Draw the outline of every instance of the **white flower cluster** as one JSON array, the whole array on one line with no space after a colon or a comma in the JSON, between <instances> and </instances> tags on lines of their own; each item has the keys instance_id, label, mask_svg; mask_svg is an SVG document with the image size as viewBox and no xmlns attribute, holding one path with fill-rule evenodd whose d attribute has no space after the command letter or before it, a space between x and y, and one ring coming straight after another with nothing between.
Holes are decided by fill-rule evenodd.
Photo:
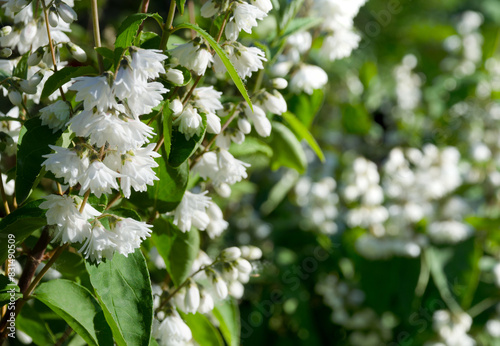
<instances>
[{"instance_id":1,"label":"white flower cluster","mask_svg":"<svg viewBox=\"0 0 500 346\"><path fill-rule=\"evenodd\" d=\"M75 196L61 195L50 195L45 197L46 201L40 204L40 208L47 209L46 216L48 224L55 228L53 241L60 241L61 244L78 242L83 244L79 251L92 261L100 262L104 258L111 259L115 251L126 256L136 250L144 239L150 235L152 226L129 218L124 218L109 214L102 214L87 203L80 212L82 200ZM103 224L105 219L107 223L107 227Z\"/></svg>"},{"instance_id":2,"label":"white flower cluster","mask_svg":"<svg viewBox=\"0 0 500 346\"><path fill-rule=\"evenodd\" d=\"M477 66L481 63L482 57L482 51L483 37L480 31L480 27L484 19L481 13L471 11L466 11L462 14L457 26L457 35L453 35L447 38L444 42L444 48L449 52L453 54L443 60L442 65L446 70L452 70L455 76L459 78L473 74L476 70Z\"/></svg>"},{"instance_id":3,"label":"white flower cluster","mask_svg":"<svg viewBox=\"0 0 500 346\"><path fill-rule=\"evenodd\" d=\"M363 291L353 287L347 282L339 279L336 275L330 274L318 282L315 287L315 292L323 297L324 304L331 308L333 311L331 316L332 322L341 326L350 331L348 338L349 345L358 346L376 346L387 343L392 337L392 331L386 324L382 323L381 318L375 311L370 308L362 306L366 296ZM389 315L391 313L384 313Z\"/></svg>"},{"instance_id":4,"label":"white flower cluster","mask_svg":"<svg viewBox=\"0 0 500 346\"><path fill-rule=\"evenodd\" d=\"M335 220L338 214L337 206L339 199L337 194L335 193L336 183L334 179L330 177L326 177L317 182L312 182L310 178L304 177L299 180L295 186L296 202L302 209L302 214L304 218L301 223L301 227L308 229L316 229L320 232L326 234L335 234L337 231L337 226Z\"/></svg>"},{"instance_id":5,"label":"white flower cluster","mask_svg":"<svg viewBox=\"0 0 500 346\"><path fill-rule=\"evenodd\" d=\"M200 250L198 256L193 264L191 278L188 279L187 284L174 294L165 315L161 312L156 315L163 321L155 323L154 337L159 339L161 345L185 344L191 340L192 334L189 328L182 320L176 310L179 310L187 314L194 314L198 313L206 314L212 311L218 302L226 299L228 295L238 299L242 297L244 288L242 283L248 282L253 269L250 261L261 259L262 253L260 249L250 246L225 248L214 261L207 254ZM217 264L222 267L220 271L213 267Z\"/></svg>"},{"instance_id":6,"label":"white flower cluster","mask_svg":"<svg viewBox=\"0 0 500 346\"><path fill-rule=\"evenodd\" d=\"M437 342L429 342L425 343L425 346L435 346L444 344L452 346L472 346L476 345L475 340L466 333L470 330L472 323L472 319L468 314L464 312L456 314L446 310L438 310L433 315L433 328L438 334L441 340Z\"/></svg>"},{"instance_id":7,"label":"white flower cluster","mask_svg":"<svg viewBox=\"0 0 500 346\"><path fill-rule=\"evenodd\" d=\"M396 92L398 107L402 109L402 110L411 111L418 107L422 96L420 88L422 81L419 75L413 72L413 71L417 65L417 59L414 55L410 54L403 57L402 64L395 67L393 72L396 82Z\"/></svg>"},{"instance_id":8,"label":"white flower cluster","mask_svg":"<svg viewBox=\"0 0 500 346\"><path fill-rule=\"evenodd\" d=\"M161 83L149 81L165 72L162 62L166 57L158 51L130 47L130 57L124 58L114 80L111 74L107 73L97 77L76 77L70 89L77 91L75 101L83 101L83 110L67 121L69 110L66 104L60 101L41 110L41 120L55 130L63 128L68 125L81 141L71 148L51 146L54 152L45 156L44 166L58 178L62 179L71 187L80 184L80 195L91 193L98 197L121 187L124 197L129 198L132 190L144 191L158 179L152 169L158 165L153 158L161 156L154 151L155 142L143 147L153 135L153 129L139 120L140 115L148 113L163 100L161 94L168 91ZM132 253L149 233L150 226L127 218L109 225L113 231L107 230L99 220L100 215L92 215L96 218L91 227L86 221L90 216L82 216L85 222L73 216L63 223L53 220L48 223L59 225L57 236L71 231L78 234L62 238L63 242L80 242L87 239L81 250L85 255L93 260L99 261L104 257L111 257L115 251L125 254ZM57 203L46 203L41 206L48 209L47 218L52 213L52 209L57 207ZM82 223L86 226L77 227L71 222ZM62 198L55 195L51 198Z\"/></svg>"},{"instance_id":9,"label":"white flower cluster","mask_svg":"<svg viewBox=\"0 0 500 346\"><path fill-rule=\"evenodd\" d=\"M321 50L325 57L331 61L344 58L350 56L353 50L357 48L361 38L353 29L353 20L361 8L366 2L366 0L315 0L313 10L315 15L323 19L322 29L325 33L323 44Z\"/></svg>"}]
</instances>

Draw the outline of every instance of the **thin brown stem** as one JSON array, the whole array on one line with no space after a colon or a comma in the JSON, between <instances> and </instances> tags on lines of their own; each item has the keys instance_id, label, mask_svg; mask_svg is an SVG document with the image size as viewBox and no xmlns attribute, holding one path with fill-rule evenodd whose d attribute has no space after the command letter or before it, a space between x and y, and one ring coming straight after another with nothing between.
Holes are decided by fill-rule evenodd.
<instances>
[{"instance_id":1,"label":"thin brown stem","mask_svg":"<svg viewBox=\"0 0 500 346\"><path fill-rule=\"evenodd\" d=\"M88 200L90 194L90 190L86 191L85 195L79 210L80 213L83 213L83 211Z\"/></svg>"},{"instance_id":2,"label":"thin brown stem","mask_svg":"<svg viewBox=\"0 0 500 346\"><path fill-rule=\"evenodd\" d=\"M106 210L110 209L113 205L115 203L121 198L121 193L118 193L110 200L105 209Z\"/></svg>"},{"instance_id":3,"label":"thin brown stem","mask_svg":"<svg viewBox=\"0 0 500 346\"><path fill-rule=\"evenodd\" d=\"M52 60L54 68L54 72L57 72L57 63L55 53L55 51L51 37L50 24L49 26L48 12L44 1L41 1L43 8L44 15L47 34L51 55ZM61 94L62 101L66 101L66 99L62 86L58 88Z\"/></svg>"}]
</instances>

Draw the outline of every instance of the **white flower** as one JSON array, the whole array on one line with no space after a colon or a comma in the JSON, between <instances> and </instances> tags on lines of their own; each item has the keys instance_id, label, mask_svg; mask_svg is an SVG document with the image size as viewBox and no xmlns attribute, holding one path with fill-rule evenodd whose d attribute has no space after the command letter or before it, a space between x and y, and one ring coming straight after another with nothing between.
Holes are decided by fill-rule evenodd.
<instances>
[{"instance_id":1,"label":"white flower","mask_svg":"<svg viewBox=\"0 0 500 346\"><path fill-rule=\"evenodd\" d=\"M173 223L183 232L186 232L190 230L192 225L200 230L205 230L210 221L208 215L206 214L206 210L209 205L211 198L205 196L208 191L198 194L196 194L186 191L180 203L174 211L169 214L174 214L174 219Z\"/></svg>"},{"instance_id":2,"label":"white flower","mask_svg":"<svg viewBox=\"0 0 500 346\"><path fill-rule=\"evenodd\" d=\"M46 159L42 164L58 178L63 178L66 184L73 186L77 184L79 178L88 168L89 162L87 157L80 157L76 150L68 149L51 145L48 146L56 152L44 156Z\"/></svg>"},{"instance_id":3,"label":"white flower","mask_svg":"<svg viewBox=\"0 0 500 346\"><path fill-rule=\"evenodd\" d=\"M197 75L204 75L207 67L213 62L213 58L210 52L201 45L197 41L196 44L192 41L185 44L180 45L171 51L171 55L175 58L177 58L179 64L189 69L194 71Z\"/></svg>"},{"instance_id":4,"label":"white flower","mask_svg":"<svg viewBox=\"0 0 500 346\"><path fill-rule=\"evenodd\" d=\"M158 328L155 334L155 338L160 339L160 346L177 346L186 345L192 338L192 334L190 329L187 325L182 319L176 310L172 308L172 310L168 312L165 318L161 323Z\"/></svg>"},{"instance_id":5,"label":"white flower","mask_svg":"<svg viewBox=\"0 0 500 346\"><path fill-rule=\"evenodd\" d=\"M227 183L231 185L242 180L242 179L247 177L246 168L251 165L234 158L235 157L226 150L221 148L217 154L218 166L219 168L216 174L213 178L215 184Z\"/></svg>"},{"instance_id":6,"label":"white flower","mask_svg":"<svg viewBox=\"0 0 500 346\"><path fill-rule=\"evenodd\" d=\"M123 155L116 152L107 155L103 162L112 169L117 171L122 175L120 184L125 198L129 198L131 193L131 187L136 191L147 191L147 185L154 185L154 181L159 179L151 168L158 167L158 165L153 158L162 156L154 151L156 144L152 143L144 148L140 148L130 151Z\"/></svg>"},{"instance_id":7,"label":"white flower","mask_svg":"<svg viewBox=\"0 0 500 346\"><path fill-rule=\"evenodd\" d=\"M287 111L287 104L281 93L280 94L277 90L273 90L273 95L266 91L263 95L261 99L259 99L257 104L269 112L279 115Z\"/></svg>"},{"instance_id":8,"label":"white flower","mask_svg":"<svg viewBox=\"0 0 500 346\"><path fill-rule=\"evenodd\" d=\"M221 259L226 262L231 262L241 257L241 252L240 248L232 246L221 251L220 256Z\"/></svg>"},{"instance_id":9,"label":"white flower","mask_svg":"<svg viewBox=\"0 0 500 346\"><path fill-rule=\"evenodd\" d=\"M162 62L168 57L159 50L151 49L144 49L133 47L131 50L132 61L131 64L132 69L138 78L151 79L157 78L161 74L165 74L165 70Z\"/></svg>"},{"instance_id":10,"label":"white flower","mask_svg":"<svg viewBox=\"0 0 500 346\"><path fill-rule=\"evenodd\" d=\"M205 290L201 290L200 293L200 303L197 311L203 314L207 313L213 310L214 308L214 301L211 295Z\"/></svg>"},{"instance_id":11,"label":"white flower","mask_svg":"<svg viewBox=\"0 0 500 346\"><path fill-rule=\"evenodd\" d=\"M201 157L197 163L192 169L193 173L199 174L201 178L205 179L214 177L219 169L218 165L217 154L214 152L205 152Z\"/></svg>"},{"instance_id":12,"label":"white flower","mask_svg":"<svg viewBox=\"0 0 500 346\"><path fill-rule=\"evenodd\" d=\"M315 89L319 89L323 87L328 81L328 77L325 71L318 66L310 65L303 64L297 72L293 76L290 82L290 88L293 92L297 93L304 92L308 94L312 94Z\"/></svg>"},{"instance_id":13,"label":"white flower","mask_svg":"<svg viewBox=\"0 0 500 346\"><path fill-rule=\"evenodd\" d=\"M182 112L183 108L182 102L177 98L173 100L172 100L169 105L170 110L172 111L174 116L178 115Z\"/></svg>"},{"instance_id":14,"label":"white flower","mask_svg":"<svg viewBox=\"0 0 500 346\"><path fill-rule=\"evenodd\" d=\"M195 106L201 110L207 113L216 113L217 110L223 109L220 99L222 92L214 90L213 86L208 87L201 87L197 88L193 91L191 100L193 101Z\"/></svg>"},{"instance_id":15,"label":"white flower","mask_svg":"<svg viewBox=\"0 0 500 346\"><path fill-rule=\"evenodd\" d=\"M188 140L195 135L199 136L202 131L202 118L198 113L197 109L188 104L183 110L181 114L173 121L173 125L179 126L179 131L185 135L186 140Z\"/></svg>"},{"instance_id":16,"label":"white flower","mask_svg":"<svg viewBox=\"0 0 500 346\"><path fill-rule=\"evenodd\" d=\"M271 0L250 0L251 4L254 6L255 6L265 13L267 14L273 7L272 4Z\"/></svg>"},{"instance_id":17,"label":"white flower","mask_svg":"<svg viewBox=\"0 0 500 346\"><path fill-rule=\"evenodd\" d=\"M352 51L357 48L361 38L358 34L351 30L341 29L343 30L336 30L332 35L328 35L324 40L321 49L321 53L325 55L330 61L345 58L351 55Z\"/></svg>"},{"instance_id":18,"label":"white flower","mask_svg":"<svg viewBox=\"0 0 500 346\"><path fill-rule=\"evenodd\" d=\"M236 5L235 10L234 8L233 16L229 21L234 21L237 31L238 32L242 30L250 34L252 31L252 27L257 26L257 19L261 20L268 15L257 7L246 3L235 3Z\"/></svg>"},{"instance_id":19,"label":"white flower","mask_svg":"<svg viewBox=\"0 0 500 346\"><path fill-rule=\"evenodd\" d=\"M99 112L107 111L109 109L117 106L117 102L110 86L107 81L108 78L105 74L104 76L92 77L78 77L73 79L75 83L68 89L77 91L75 102L84 101L84 110L90 110L95 106Z\"/></svg>"},{"instance_id":20,"label":"white flower","mask_svg":"<svg viewBox=\"0 0 500 346\"><path fill-rule=\"evenodd\" d=\"M83 111L69 121L72 130L80 137L86 137L90 136L90 143L100 147L108 143L112 149L117 149L122 153L134 149L143 145L147 140L153 136L153 129L139 120L117 115L113 112L96 113Z\"/></svg>"},{"instance_id":21,"label":"white flower","mask_svg":"<svg viewBox=\"0 0 500 346\"><path fill-rule=\"evenodd\" d=\"M223 219L223 214L220 208L214 202L210 202L210 203L207 209L207 214L210 220L208 226L206 227L206 231L210 238L212 239L220 235L229 226L228 222Z\"/></svg>"},{"instance_id":22,"label":"white flower","mask_svg":"<svg viewBox=\"0 0 500 346\"><path fill-rule=\"evenodd\" d=\"M254 47L246 47L237 42L231 42L233 43L223 46L230 60L237 71L239 76L242 78L250 77L253 73L260 69L263 69L263 61L267 61L264 52L258 48ZM218 56L215 56L214 68L217 73L222 73L226 71L226 68Z\"/></svg>"},{"instance_id":23,"label":"white flower","mask_svg":"<svg viewBox=\"0 0 500 346\"><path fill-rule=\"evenodd\" d=\"M213 276L212 281L213 287L217 297L222 300L226 298L228 294L228 288L226 282L219 276Z\"/></svg>"},{"instance_id":24,"label":"white flower","mask_svg":"<svg viewBox=\"0 0 500 346\"><path fill-rule=\"evenodd\" d=\"M197 284L191 279L189 279L184 300L184 304L186 312L189 313L195 314L199 307L200 303L200 293Z\"/></svg>"},{"instance_id":25,"label":"white flower","mask_svg":"<svg viewBox=\"0 0 500 346\"><path fill-rule=\"evenodd\" d=\"M69 106L65 101L59 100L57 102L45 107L40 110L40 118L43 125L46 125L50 128L55 132L65 127L66 124L69 119L70 115L70 110Z\"/></svg>"},{"instance_id":26,"label":"white flower","mask_svg":"<svg viewBox=\"0 0 500 346\"><path fill-rule=\"evenodd\" d=\"M154 107L158 106L163 100L162 94L163 94L169 91L168 89L164 88L162 84L158 82L151 82L147 83L137 83L135 84L131 94L127 98L127 104L129 108L132 112L134 116L137 120L140 115L150 113Z\"/></svg>"},{"instance_id":27,"label":"white flower","mask_svg":"<svg viewBox=\"0 0 500 346\"><path fill-rule=\"evenodd\" d=\"M251 119L258 134L263 137L267 137L270 135L272 128L271 124L265 113L263 109L258 106L254 104L253 107L253 113L248 104L245 104L245 115Z\"/></svg>"},{"instance_id":28,"label":"white flower","mask_svg":"<svg viewBox=\"0 0 500 346\"><path fill-rule=\"evenodd\" d=\"M431 223L428 227L428 232L430 237L434 242L439 243L449 243L454 244L458 242L462 241L470 237L473 233L473 229L465 224L457 221L443 221L441 222L435 222Z\"/></svg>"},{"instance_id":29,"label":"white flower","mask_svg":"<svg viewBox=\"0 0 500 346\"><path fill-rule=\"evenodd\" d=\"M212 17L218 13L220 9L220 7L216 2L212 0L208 0L201 8L200 13L201 11L201 16L205 18L209 18Z\"/></svg>"},{"instance_id":30,"label":"white flower","mask_svg":"<svg viewBox=\"0 0 500 346\"><path fill-rule=\"evenodd\" d=\"M166 71L166 76L167 80L175 84L176 84L180 85L184 83L184 78L183 74L181 70L171 68Z\"/></svg>"},{"instance_id":31,"label":"white flower","mask_svg":"<svg viewBox=\"0 0 500 346\"><path fill-rule=\"evenodd\" d=\"M126 256L131 253L135 252L135 249L139 248L143 240L150 236L151 232L151 228L154 226L129 218L121 219L117 222L112 230L118 236L112 239L112 241L115 245L115 251L116 251Z\"/></svg>"},{"instance_id":32,"label":"white flower","mask_svg":"<svg viewBox=\"0 0 500 346\"><path fill-rule=\"evenodd\" d=\"M122 176L115 172L110 169L103 163L99 161L95 161L91 163L86 171L82 172L81 176L78 179L81 185L80 194L84 194L88 190L99 198L103 193L111 193L111 189L119 189L116 179Z\"/></svg>"},{"instance_id":33,"label":"white flower","mask_svg":"<svg viewBox=\"0 0 500 346\"><path fill-rule=\"evenodd\" d=\"M90 232L90 234L83 245L80 249L79 252L83 253L85 258L98 263L104 258L111 259L114 254L116 245L115 244L116 238L118 237L116 233L106 230L100 222L96 222Z\"/></svg>"},{"instance_id":34,"label":"white flower","mask_svg":"<svg viewBox=\"0 0 500 346\"><path fill-rule=\"evenodd\" d=\"M219 134L221 130L221 120L216 114L212 113L206 113L207 123L207 132L210 133L215 134Z\"/></svg>"},{"instance_id":35,"label":"white flower","mask_svg":"<svg viewBox=\"0 0 500 346\"><path fill-rule=\"evenodd\" d=\"M86 204L82 213L79 212L79 208L75 203L74 197L66 195L61 196L53 194L45 197L46 200L40 204L40 209L48 209L46 213L47 223L50 225L55 225L56 227L53 241L57 241L60 240L61 244L72 242L81 242L90 235L91 226L87 219L101 215L98 211L88 204Z\"/></svg>"}]
</instances>

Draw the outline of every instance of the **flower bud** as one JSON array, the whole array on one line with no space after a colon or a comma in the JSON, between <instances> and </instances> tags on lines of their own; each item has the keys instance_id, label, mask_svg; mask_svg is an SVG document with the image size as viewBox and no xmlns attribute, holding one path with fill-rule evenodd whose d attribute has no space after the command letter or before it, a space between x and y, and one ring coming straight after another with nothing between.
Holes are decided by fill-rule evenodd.
<instances>
[{"instance_id":1,"label":"flower bud","mask_svg":"<svg viewBox=\"0 0 500 346\"><path fill-rule=\"evenodd\" d=\"M238 272L237 268L230 264L227 263L223 266L222 271L222 275L224 279L228 281L232 281L237 280L239 272Z\"/></svg>"},{"instance_id":2,"label":"flower bud","mask_svg":"<svg viewBox=\"0 0 500 346\"><path fill-rule=\"evenodd\" d=\"M235 298L238 299L242 298L244 291L244 286L238 281L232 281L229 285L228 290L230 295Z\"/></svg>"},{"instance_id":3,"label":"flower bud","mask_svg":"<svg viewBox=\"0 0 500 346\"><path fill-rule=\"evenodd\" d=\"M240 131L244 134L249 134L251 131L251 125L249 121L245 118L239 118L237 124Z\"/></svg>"},{"instance_id":4,"label":"flower bud","mask_svg":"<svg viewBox=\"0 0 500 346\"><path fill-rule=\"evenodd\" d=\"M167 80L174 84L176 84L180 85L184 83L184 77L182 71L181 71L177 69L168 69L166 72L166 76Z\"/></svg>"},{"instance_id":5,"label":"flower bud","mask_svg":"<svg viewBox=\"0 0 500 346\"><path fill-rule=\"evenodd\" d=\"M198 312L203 313L207 313L213 310L214 308L214 301L212 297L209 293L204 290L200 290L200 304L198 308Z\"/></svg>"},{"instance_id":6,"label":"flower bud","mask_svg":"<svg viewBox=\"0 0 500 346\"><path fill-rule=\"evenodd\" d=\"M87 58L87 56L85 52L82 48L75 44L71 42L68 42L67 45L68 48L73 57L78 61L84 63L82 62L86 62Z\"/></svg>"},{"instance_id":7,"label":"flower bud","mask_svg":"<svg viewBox=\"0 0 500 346\"><path fill-rule=\"evenodd\" d=\"M272 80L272 84L275 89L285 89L288 85L288 81L287 83L286 79L279 77L281 78L275 78Z\"/></svg>"},{"instance_id":8,"label":"flower bud","mask_svg":"<svg viewBox=\"0 0 500 346\"><path fill-rule=\"evenodd\" d=\"M7 58L11 56L12 54L12 50L9 48L4 48L0 50L0 58Z\"/></svg>"},{"instance_id":9,"label":"flower bud","mask_svg":"<svg viewBox=\"0 0 500 346\"><path fill-rule=\"evenodd\" d=\"M214 286L214 290L217 296L221 300L226 298L228 294L228 288L226 283L218 276L214 276L212 282Z\"/></svg>"},{"instance_id":10,"label":"flower bud","mask_svg":"<svg viewBox=\"0 0 500 346\"><path fill-rule=\"evenodd\" d=\"M197 285L193 280L189 279L189 280L184 301L185 311L188 313L196 313L200 304L200 293Z\"/></svg>"},{"instance_id":11,"label":"flower bud","mask_svg":"<svg viewBox=\"0 0 500 346\"><path fill-rule=\"evenodd\" d=\"M176 98L170 102L169 107L172 110L173 114L173 115L177 115L181 113L183 111L183 107L182 102L178 99Z\"/></svg>"},{"instance_id":12,"label":"flower bud","mask_svg":"<svg viewBox=\"0 0 500 346\"><path fill-rule=\"evenodd\" d=\"M241 257L241 250L237 247L231 247L224 249L220 254L220 258L225 262L231 262Z\"/></svg>"},{"instance_id":13,"label":"flower bud","mask_svg":"<svg viewBox=\"0 0 500 346\"><path fill-rule=\"evenodd\" d=\"M28 65L30 66L34 66L39 64L43 57L45 52L43 47L39 47L35 52L31 53L29 57L28 58Z\"/></svg>"},{"instance_id":14,"label":"flower bud","mask_svg":"<svg viewBox=\"0 0 500 346\"><path fill-rule=\"evenodd\" d=\"M240 131L236 130L231 136L231 140L235 143L237 144L241 144L243 143L245 139L245 135Z\"/></svg>"},{"instance_id":15,"label":"flower bud","mask_svg":"<svg viewBox=\"0 0 500 346\"><path fill-rule=\"evenodd\" d=\"M262 256L262 251L258 247L252 246L241 246L242 257L248 260L257 260L261 258Z\"/></svg>"},{"instance_id":16,"label":"flower bud","mask_svg":"<svg viewBox=\"0 0 500 346\"><path fill-rule=\"evenodd\" d=\"M243 273L247 274L251 273L252 269L252 264L251 266L250 262L245 259L241 258L240 258L235 261L235 266L237 269L239 271Z\"/></svg>"},{"instance_id":17,"label":"flower bud","mask_svg":"<svg viewBox=\"0 0 500 346\"><path fill-rule=\"evenodd\" d=\"M254 122L254 126L258 134L263 137L267 137L271 134L272 126L268 118L264 116L265 117L254 117L253 122Z\"/></svg>"},{"instance_id":18,"label":"flower bud","mask_svg":"<svg viewBox=\"0 0 500 346\"><path fill-rule=\"evenodd\" d=\"M14 89L10 89L8 93L8 97L11 103L16 106L21 107L22 105L22 96L20 92Z\"/></svg>"},{"instance_id":19,"label":"flower bud","mask_svg":"<svg viewBox=\"0 0 500 346\"><path fill-rule=\"evenodd\" d=\"M173 297L174 305L180 310L184 312L186 312L185 302L186 298L186 287L182 287Z\"/></svg>"},{"instance_id":20,"label":"flower bud","mask_svg":"<svg viewBox=\"0 0 500 346\"><path fill-rule=\"evenodd\" d=\"M214 189L218 195L224 198L229 198L231 194L231 188L228 184L224 183L219 184L221 185L216 185L215 184Z\"/></svg>"},{"instance_id":21,"label":"flower bud","mask_svg":"<svg viewBox=\"0 0 500 346\"><path fill-rule=\"evenodd\" d=\"M66 23L70 24L74 21L77 20L77 15L75 11L70 6L63 2L60 2L57 4L58 8L58 12L60 16Z\"/></svg>"},{"instance_id":22,"label":"flower bud","mask_svg":"<svg viewBox=\"0 0 500 346\"><path fill-rule=\"evenodd\" d=\"M12 27L10 26L5 26L0 29L0 37L1 37L9 35L12 31Z\"/></svg>"},{"instance_id":23,"label":"flower bud","mask_svg":"<svg viewBox=\"0 0 500 346\"><path fill-rule=\"evenodd\" d=\"M59 19L56 8L53 6L52 6L49 11L48 17L50 26L55 27L57 27L59 23Z\"/></svg>"}]
</instances>

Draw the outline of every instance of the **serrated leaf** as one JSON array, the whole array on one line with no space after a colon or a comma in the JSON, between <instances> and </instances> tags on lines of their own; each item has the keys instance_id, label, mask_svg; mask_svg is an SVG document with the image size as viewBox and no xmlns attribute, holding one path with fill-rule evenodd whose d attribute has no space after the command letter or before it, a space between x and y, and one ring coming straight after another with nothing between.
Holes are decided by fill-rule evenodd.
<instances>
[{"instance_id":1,"label":"serrated leaf","mask_svg":"<svg viewBox=\"0 0 500 346\"><path fill-rule=\"evenodd\" d=\"M86 263L92 285L103 309L105 317L111 328L116 341L118 345L149 345L151 334L153 315L153 306L151 284L146 262L140 249L136 249L136 251L126 257L120 254L115 254L111 260L107 260L98 265Z\"/></svg>"},{"instance_id":2,"label":"serrated leaf","mask_svg":"<svg viewBox=\"0 0 500 346\"><path fill-rule=\"evenodd\" d=\"M9 234L15 235L15 242L16 246L24 241L29 235L47 224L45 216L45 210L40 209L39 206L44 200L38 200L36 201L30 202L12 212L0 221L0 240L3 244L7 243ZM8 255L8 246L0 246L0 262L4 262Z\"/></svg>"},{"instance_id":3,"label":"serrated leaf","mask_svg":"<svg viewBox=\"0 0 500 346\"><path fill-rule=\"evenodd\" d=\"M149 13L136 13L131 15L124 20L119 28L117 33L117 37L115 43L115 48L126 48L132 46L137 34L139 28L143 21L147 18L153 18L161 23L163 21L162 17L156 13L153 14Z\"/></svg>"},{"instance_id":4,"label":"serrated leaf","mask_svg":"<svg viewBox=\"0 0 500 346\"><path fill-rule=\"evenodd\" d=\"M177 228L171 221L163 218L157 218L154 223L152 238L153 242L157 248L158 252L164 260L168 271L175 285L178 286L184 282L191 273L192 265L199 251L200 240L198 230L194 229L184 233Z\"/></svg>"},{"instance_id":5,"label":"serrated leaf","mask_svg":"<svg viewBox=\"0 0 500 346\"><path fill-rule=\"evenodd\" d=\"M238 346L240 343L240 333L241 327L240 322L240 318L238 306L234 299L228 299L219 304L214 308L213 313L219 322L219 328L226 342L230 346Z\"/></svg>"},{"instance_id":6,"label":"serrated leaf","mask_svg":"<svg viewBox=\"0 0 500 346\"><path fill-rule=\"evenodd\" d=\"M304 173L307 166L307 160L303 149L300 143L292 132L286 126L281 123L273 122L272 127L272 136L270 144L273 150L273 156L271 164L271 168L275 170L282 166L284 166L295 169L300 173Z\"/></svg>"},{"instance_id":7,"label":"serrated leaf","mask_svg":"<svg viewBox=\"0 0 500 346\"><path fill-rule=\"evenodd\" d=\"M172 133L171 146L170 153L168 157L168 161L169 165L173 167L177 167L188 160L189 157L194 154L200 145L204 138L206 132L207 124L207 119L205 114L201 113L202 121L202 130L200 135L196 135L192 136L188 141L184 134L180 132L177 128L172 129Z\"/></svg>"},{"instance_id":8,"label":"serrated leaf","mask_svg":"<svg viewBox=\"0 0 500 346\"><path fill-rule=\"evenodd\" d=\"M224 343L219 332L212 324L207 317L199 313L193 314L185 314L181 312L182 317L191 330L193 338L199 345L208 346L223 346Z\"/></svg>"},{"instance_id":9,"label":"serrated leaf","mask_svg":"<svg viewBox=\"0 0 500 346\"><path fill-rule=\"evenodd\" d=\"M16 179L15 194L19 204L23 203L29 195L34 183L42 168L41 164L46 159L41 156L51 153L50 145L55 144L61 135L61 131L54 132L48 126L42 125L40 118L32 118L25 122L23 127L27 130L22 137L22 141L18 149L16 167Z\"/></svg>"},{"instance_id":10,"label":"serrated leaf","mask_svg":"<svg viewBox=\"0 0 500 346\"><path fill-rule=\"evenodd\" d=\"M62 279L59 279L40 284L34 293L34 297L45 304L66 321L70 327L74 330L90 345L111 345L113 342L111 331L104 318L103 312L98 303L88 290L74 282Z\"/></svg>"},{"instance_id":11,"label":"serrated leaf","mask_svg":"<svg viewBox=\"0 0 500 346\"><path fill-rule=\"evenodd\" d=\"M198 26L193 24L188 23L184 23L177 26L176 25L176 29L185 28L193 30L199 33L209 44L219 57L223 63L227 70L231 78L240 92L243 97L253 111L252 103L248 94L245 86L243 82L239 76L235 68L229 59L224 51L211 35L204 30Z\"/></svg>"},{"instance_id":12,"label":"serrated leaf","mask_svg":"<svg viewBox=\"0 0 500 346\"><path fill-rule=\"evenodd\" d=\"M305 139L309 145L313 150L321 161L321 162L325 162L325 157L321 149L316 141L312 135L309 131L303 124L293 113L289 112L283 112L282 116L288 124L289 124L291 128L300 139Z\"/></svg>"},{"instance_id":13,"label":"serrated leaf","mask_svg":"<svg viewBox=\"0 0 500 346\"><path fill-rule=\"evenodd\" d=\"M41 94L41 98L47 98L53 93L60 87L68 82L73 78L81 76L86 75L96 74L98 72L91 66L82 66L76 67L68 66L56 72L46 80Z\"/></svg>"}]
</instances>

